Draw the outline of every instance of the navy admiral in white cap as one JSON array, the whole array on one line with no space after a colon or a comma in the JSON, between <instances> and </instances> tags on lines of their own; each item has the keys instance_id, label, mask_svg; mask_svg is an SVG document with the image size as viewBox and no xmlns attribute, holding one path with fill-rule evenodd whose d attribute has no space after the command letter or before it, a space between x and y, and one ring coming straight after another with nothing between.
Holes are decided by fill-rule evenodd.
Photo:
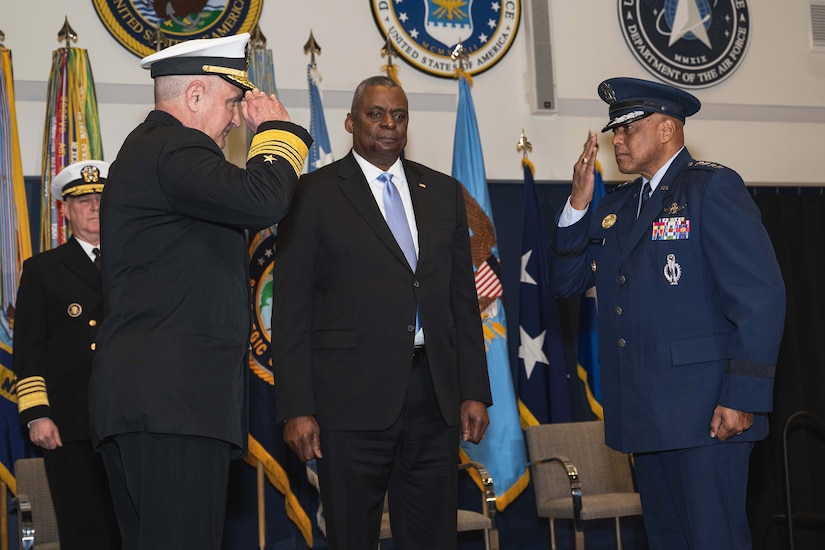
<instances>
[{"instance_id":1,"label":"navy admiral in white cap","mask_svg":"<svg viewBox=\"0 0 825 550\"><path fill-rule=\"evenodd\" d=\"M612 78L601 83L597 93L608 104L614 154L620 172L642 176L613 190L592 207L597 135L591 132L575 165L571 197L560 215L552 249L554 291L567 297L597 286L606 443L619 451L633 454L649 542L653 549L750 549L751 541L745 506L749 456L754 444L768 434L767 413L771 412L775 366L784 325L785 285L759 212L738 173L720 164L693 159L684 145L684 121L700 109L700 101L689 93L667 85L630 78Z\"/></svg>"},{"instance_id":2,"label":"navy admiral in white cap","mask_svg":"<svg viewBox=\"0 0 825 550\"><path fill-rule=\"evenodd\" d=\"M107 550L120 549L121 543L103 462L92 446L88 418L88 389L99 324L104 315L100 273L96 266L100 250L99 210L101 193L107 180L109 163L98 160L88 160L75 163L63 169L51 181L51 196L62 203L72 234L65 244L32 257L24 263L16 301L14 343L14 360L17 382L19 421L27 428L31 442L41 447L59 528L61 549L82 550L93 548Z\"/></svg>"},{"instance_id":3,"label":"navy admiral in white cap","mask_svg":"<svg viewBox=\"0 0 825 550\"><path fill-rule=\"evenodd\" d=\"M251 303L245 230L258 230L276 224L288 209L312 139L304 129L290 122L288 113L275 96L259 92L247 77L248 34L180 43L142 59L141 66L150 70L154 79L155 109L126 139L111 168L101 207L103 286L107 316L100 331L90 390L92 437L103 455L126 549L217 549L221 547L229 463L247 451L248 422L247 383ZM241 117L254 133L244 169L227 161L221 151L231 130L241 124Z\"/></svg>"}]
</instances>

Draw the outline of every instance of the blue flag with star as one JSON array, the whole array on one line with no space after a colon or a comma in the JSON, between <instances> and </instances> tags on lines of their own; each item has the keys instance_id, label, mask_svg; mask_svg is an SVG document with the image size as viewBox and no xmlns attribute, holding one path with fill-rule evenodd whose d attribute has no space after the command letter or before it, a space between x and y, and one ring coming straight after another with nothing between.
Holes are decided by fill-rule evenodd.
<instances>
[{"instance_id":1,"label":"blue flag with star","mask_svg":"<svg viewBox=\"0 0 825 550\"><path fill-rule=\"evenodd\" d=\"M519 495L529 482L529 473L526 467L526 452L523 433L519 423L518 410L508 354L506 322L499 271L498 253L478 127L469 84L466 75L459 76L459 99L457 112L452 175L465 186L465 201L471 238L475 276L484 333L489 376L494 404L488 410L490 424L483 440L477 445L461 442L461 461L474 460L483 463L491 473L498 498L496 506L500 512Z\"/></svg>"},{"instance_id":2,"label":"blue flag with star","mask_svg":"<svg viewBox=\"0 0 825 550\"><path fill-rule=\"evenodd\" d=\"M577 370L578 376L584 388L588 404L595 417L602 420L604 419L602 404L601 377L599 358L599 349L597 323L598 322L596 288L592 287L581 296L580 305L577 362ZM596 160L594 192L589 209L594 212L599 200L606 194L600 164Z\"/></svg>"},{"instance_id":3,"label":"blue flag with star","mask_svg":"<svg viewBox=\"0 0 825 550\"><path fill-rule=\"evenodd\" d=\"M550 289L547 256L550 250L534 182L532 163L526 157L523 161L524 169L524 217L520 282L519 289L519 384L520 416L524 429L532 425L573 421L573 412L570 394L570 383L564 353L559 314Z\"/></svg>"}]
</instances>

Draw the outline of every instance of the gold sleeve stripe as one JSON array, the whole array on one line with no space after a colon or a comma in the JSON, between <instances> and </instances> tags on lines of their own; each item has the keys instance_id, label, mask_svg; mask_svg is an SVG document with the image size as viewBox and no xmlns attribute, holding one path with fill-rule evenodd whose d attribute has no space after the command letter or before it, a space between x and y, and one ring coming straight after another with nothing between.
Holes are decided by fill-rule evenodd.
<instances>
[{"instance_id":1,"label":"gold sleeve stripe","mask_svg":"<svg viewBox=\"0 0 825 550\"><path fill-rule=\"evenodd\" d=\"M308 148L305 142L297 136L289 131L276 129L263 131L253 136L247 159L249 161L254 157L259 155L272 154L280 156L284 158L291 164L297 175L300 175L305 160L308 153Z\"/></svg>"},{"instance_id":2,"label":"gold sleeve stripe","mask_svg":"<svg viewBox=\"0 0 825 550\"><path fill-rule=\"evenodd\" d=\"M46 387L45 379L40 376L33 376L18 381L16 385L18 404L18 411L21 412L37 406L49 406L49 402Z\"/></svg>"}]
</instances>

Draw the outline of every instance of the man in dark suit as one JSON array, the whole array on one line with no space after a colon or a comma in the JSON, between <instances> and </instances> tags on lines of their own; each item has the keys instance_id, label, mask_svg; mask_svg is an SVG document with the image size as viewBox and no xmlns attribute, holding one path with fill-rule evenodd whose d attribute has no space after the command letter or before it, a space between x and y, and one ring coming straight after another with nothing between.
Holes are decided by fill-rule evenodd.
<instances>
[{"instance_id":1,"label":"man in dark suit","mask_svg":"<svg viewBox=\"0 0 825 550\"><path fill-rule=\"evenodd\" d=\"M247 449L247 378L251 301L244 229L260 229L274 224L286 213L311 140L306 131L293 123L279 101L258 91L247 79L245 49L249 34L183 42L141 60L155 79L155 110L128 136L112 166L102 203L103 283L106 312L91 380L90 397L93 440L102 450L126 549L218 549L221 545L230 459L242 456ZM241 115L254 134L244 170L227 161L221 151L230 130L240 125Z\"/></svg>"},{"instance_id":2,"label":"man in dark suit","mask_svg":"<svg viewBox=\"0 0 825 550\"><path fill-rule=\"evenodd\" d=\"M279 226L274 272L272 342L278 421L285 421L284 439L304 462L316 457L330 548L339 550L376 548L383 500L387 489L395 548L453 548L456 544L457 472L459 437L477 444L489 423L486 410L491 401L464 202L460 182L400 156L406 144L408 104L404 90L388 77L372 77L359 84L344 126L353 136L353 149L344 159L302 177L290 212Z\"/></svg>"},{"instance_id":3,"label":"man in dark suit","mask_svg":"<svg viewBox=\"0 0 825 550\"><path fill-rule=\"evenodd\" d=\"M615 157L620 172L642 174L639 179L622 185L602 198L588 220L588 206L592 198L597 138L591 133L574 168L572 193L560 216L553 246L554 290L563 295L578 294L595 284L598 296L600 351L607 445L633 454L648 538L653 549L749 549L751 544L745 506L749 456L755 442L767 436L776 360L783 330L785 301L784 282L759 212L738 173L717 163L694 160L684 145L684 120L701 108L697 97L668 85L629 78L613 78L602 83L598 93L609 106L610 121L603 131L612 130Z\"/></svg>"},{"instance_id":4,"label":"man in dark suit","mask_svg":"<svg viewBox=\"0 0 825 550\"><path fill-rule=\"evenodd\" d=\"M64 245L32 257L24 263L16 303L13 359L17 376L18 409L21 424L27 428L31 442L44 449L43 456L59 529L61 548L65 550L120 549L121 543L104 468L100 455L93 449L89 428L88 405L88 389L98 325L104 314L100 272L97 266L100 250L100 229L99 214L100 196L107 178L109 164L98 159L73 163L56 175L51 184L52 197L63 202L65 215L71 225L72 235Z\"/></svg>"}]
</instances>

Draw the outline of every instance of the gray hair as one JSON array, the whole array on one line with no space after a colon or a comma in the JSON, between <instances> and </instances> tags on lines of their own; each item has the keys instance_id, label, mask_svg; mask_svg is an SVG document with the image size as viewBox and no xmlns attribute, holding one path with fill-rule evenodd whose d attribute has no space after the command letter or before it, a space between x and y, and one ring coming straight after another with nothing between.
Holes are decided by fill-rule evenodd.
<instances>
[{"instance_id":1,"label":"gray hair","mask_svg":"<svg viewBox=\"0 0 825 550\"><path fill-rule=\"evenodd\" d=\"M384 75L378 75L376 76L368 77L358 85L354 93L351 108L351 112L355 112L358 106L364 98L367 88L375 86L381 86L391 88L399 88L403 93L403 89L396 81L389 77Z\"/></svg>"}]
</instances>

